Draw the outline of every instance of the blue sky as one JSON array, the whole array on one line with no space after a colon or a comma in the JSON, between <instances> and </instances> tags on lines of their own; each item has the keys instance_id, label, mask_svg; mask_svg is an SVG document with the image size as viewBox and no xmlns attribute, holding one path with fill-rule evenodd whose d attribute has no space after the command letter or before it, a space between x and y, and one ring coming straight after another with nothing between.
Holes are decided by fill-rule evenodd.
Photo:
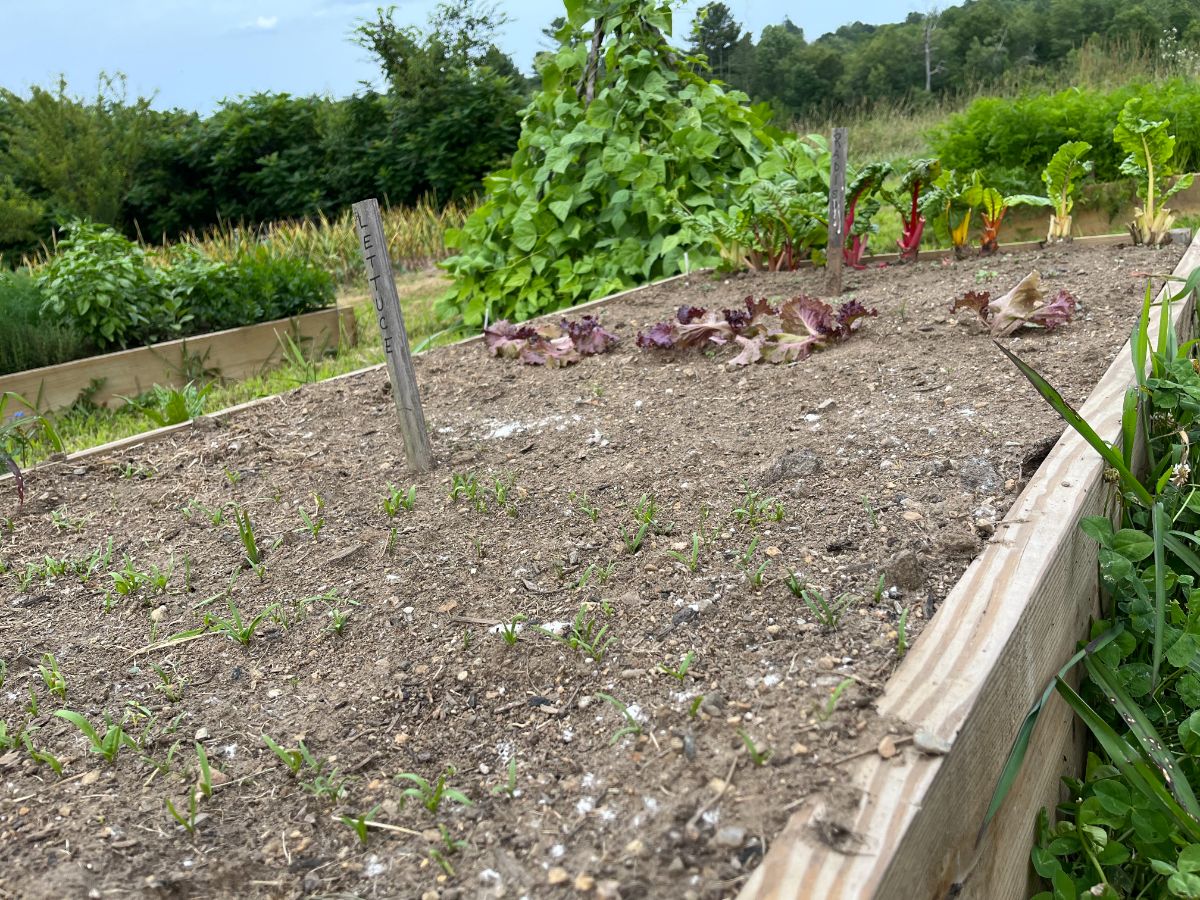
<instances>
[{"instance_id":1,"label":"blue sky","mask_svg":"<svg viewBox=\"0 0 1200 900\"><path fill-rule=\"evenodd\" d=\"M23 94L31 84L51 84L63 72L74 93L91 93L99 71L121 71L128 75L130 94L156 95L155 105L210 111L222 98L268 90L301 94L324 93L340 96L353 92L361 82L379 83L379 71L366 52L347 40L357 21L372 16L379 3L342 0L61 0L45 4L0 0L4 48L0 55L0 85ZM871 22L895 21L927 5L920 0L857 0L855 4L775 3L764 0L725 0L737 19L756 34L763 26L780 22L786 14L812 38L855 19ZM541 29L563 9L560 0L500 0L499 6L513 18L500 43L523 70L529 71L534 53L543 48ZM436 0L396 0L398 21L423 25ZM682 44L698 0L678 5L675 42Z\"/></svg>"}]
</instances>

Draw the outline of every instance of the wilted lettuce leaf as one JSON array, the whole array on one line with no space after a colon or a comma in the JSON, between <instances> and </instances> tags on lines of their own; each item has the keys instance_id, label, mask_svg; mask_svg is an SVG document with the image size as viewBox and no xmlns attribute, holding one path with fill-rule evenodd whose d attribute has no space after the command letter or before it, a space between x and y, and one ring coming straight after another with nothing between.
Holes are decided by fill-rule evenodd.
<instances>
[{"instance_id":1,"label":"wilted lettuce leaf","mask_svg":"<svg viewBox=\"0 0 1200 900\"><path fill-rule=\"evenodd\" d=\"M1048 303L1040 286L1040 273L1035 269L1005 295L993 301L989 292L967 292L953 302L950 308L952 312L962 309L973 310L996 337L1010 335L1020 328L1029 325L1041 327L1051 330L1071 319L1078 304L1068 291L1060 289Z\"/></svg>"},{"instance_id":2,"label":"wilted lettuce leaf","mask_svg":"<svg viewBox=\"0 0 1200 900\"><path fill-rule=\"evenodd\" d=\"M561 324L515 325L505 320L497 321L484 330L484 341L490 355L519 360L526 365L546 365L558 367L578 362L581 357L605 352L618 342L617 337L603 329L598 319L585 315L579 323L563 319Z\"/></svg>"}]
</instances>

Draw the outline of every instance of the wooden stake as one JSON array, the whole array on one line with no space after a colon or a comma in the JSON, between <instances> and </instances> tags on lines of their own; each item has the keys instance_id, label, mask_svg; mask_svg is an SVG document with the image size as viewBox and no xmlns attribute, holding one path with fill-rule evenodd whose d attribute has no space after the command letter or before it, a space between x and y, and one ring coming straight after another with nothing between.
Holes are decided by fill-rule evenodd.
<instances>
[{"instance_id":1,"label":"wooden stake","mask_svg":"<svg viewBox=\"0 0 1200 900\"><path fill-rule=\"evenodd\" d=\"M423 414L408 340L380 213L378 202L373 198L353 204L354 219L361 244L386 356L386 360L405 448L409 471L419 473L429 471L433 465L431 446Z\"/></svg>"},{"instance_id":2,"label":"wooden stake","mask_svg":"<svg viewBox=\"0 0 1200 900\"><path fill-rule=\"evenodd\" d=\"M829 294L836 296L842 293L843 250L845 243L844 225L845 217L845 196L847 157L847 128L837 126L833 130L828 215L828 235L826 273L826 287Z\"/></svg>"}]
</instances>

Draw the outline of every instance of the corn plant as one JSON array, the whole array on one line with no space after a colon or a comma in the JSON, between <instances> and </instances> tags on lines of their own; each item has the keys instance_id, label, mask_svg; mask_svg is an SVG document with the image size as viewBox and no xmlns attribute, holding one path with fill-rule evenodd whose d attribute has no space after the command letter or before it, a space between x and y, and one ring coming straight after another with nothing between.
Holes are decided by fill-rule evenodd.
<instances>
[{"instance_id":1,"label":"corn plant","mask_svg":"<svg viewBox=\"0 0 1200 900\"><path fill-rule=\"evenodd\" d=\"M251 566L258 567L261 563L262 556L258 544L255 532L247 510L234 503L233 511L238 534L245 552L245 557Z\"/></svg>"},{"instance_id":2,"label":"corn plant","mask_svg":"<svg viewBox=\"0 0 1200 900\"><path fill-rule=\"evenodd\" d=\"M200 742L195 742L199 771L198 788L201 794L206 798L211 798L212 794L212 785L211 768L206 751Z\"/></svg>"},{"instance_id":3,"label":"corn plant","mask_svg":"<svg viewBox=\"0 0 1200 900\"><path fill-rule=\"evenodd\" d=\"M321 766L313 756L306 746L303 741L298 742L298 747L289 749L283 747L265 733L260 736L264 742L280 761L286 766L293 776L298 776L301 770L306 766L315 771L320 771Z\"/></svg>"},{"instance_id":4,"label":"corn plant","mask_svg":"<svg viewBox=\"0 0 1200 900\"><path fill-rule=\"evenodd\" d=\"M119 723L114 723L108 715L104 715L105 730L103 735L85 718L80 714L71 710L61 709L53 713L56 717L61 718L75 726L88 740L91 752L97 753L110 764L114 762L122 746L136 747L136 744Z\"/></svg>"},{"instance_id":5,"label":"corn plant","mask_svg":"<svg viewBox=\"0 0 1200 900\"><path fill-rule=\"evenodd\" d=\"M401 792L404 799L417 799L430 813L437 814L444 801L449 800L464 806L469 806L473 804L466 795L458 790L447 786L447 780L457 772L453 766L448 766L433 783L415 773L400 773L393 777L398 781L412 784Z\"/></svg>"},{"instance_id":6,"label":"corn plant","mask_svg":"<svg viewBox=\"0 0 1200 900\"><path fill-rule=\"evenodd\" d=\"M164 798L165 805L170 815L190 836L194 835L197 823L199 802L196 791L189 791L186 810L181 813L170 798Z\"/></svg>"}]
</instances>

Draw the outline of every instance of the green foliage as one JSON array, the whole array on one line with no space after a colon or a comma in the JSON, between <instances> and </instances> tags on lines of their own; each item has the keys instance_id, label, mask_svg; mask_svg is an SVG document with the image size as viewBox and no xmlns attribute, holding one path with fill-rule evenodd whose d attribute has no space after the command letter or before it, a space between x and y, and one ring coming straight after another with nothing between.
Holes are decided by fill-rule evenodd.
<instances>
[{"instance_id":1,"label":"green foliage","mask_svg":"<svg viewBox=\"0 0 1200 900\"><path fill-rule=\"evenodd\" d=\"M1158 247L1165 240L1175 217L1162 203L1175 193L1191 186L1193 178L1192 174L1185 174L1171 182L1171 176L1177 174L1174 164L1176 138L1167 130L1171 122L1167 119L1152 121L1142 118L1142 98L1130 98L1121 110L1113 135L1114 140L1128 155L1120 166L1121 173L1135 179L1137 183L1137 193L1143 204L1136 214L1130 230L1135 242Z\"/></svg>"},{"instance_id":2,"label":"green foliage","mask_svg":"<svg viewBox=\"0 0 1200 900\"><path fill-rule=\"evenodd\" d=\"M1134 97L1142 99L1139 115L1149 121L1170 119L1175 134L1174 163L1181 171L1200 168L1200 83L1192 79L1172 79L1159 84L1134 84L1111 91L1075 88L1057 93L1040 93L1013 99L990 97L974 101L963 113L951 116L931 133L932 148L946 166L963 171L982 170L986 180L1004 192L1031 192L1038 189L1045 167L1065 141L1090 143L1096 178L1103 183L1122 180L1121 166L1128 154L1114 138L1113 127L1126 103Z\"/></svg>"},{"instance_id":3,"label":"green foliage","mask_svg":"<svg viewBox=\"0 0 1200 900\"><path fill-rule=\"evenodd\" d=\"M7 272L0 269L0 319L4 324L0 331L0 375L51 365L86 356L90 349L84 337L72 323L49 320L40 313L44 298L33 276L26 270ZM0 221L4 214L0 197Z\"/></svg>"},{"instance_id":4,"label":"green foliage","mask_svg":"<svg viewBox=\"0 0 1200 900\"><path fill-rule=\"evenodd\" d=\"M129 401L146 417L160 427L178 424L197 418L204 414L207 396L213 388L212 383L198 387L190 382L182 388L165 387L157 384L145 396Z\"/></svg>"},{"instance_id":5,"label":"green foliage","mask_svg":"<svg viewBox=\"0 0 1200 900\"><path fill-rule=\"evenodd\" d=\"M680 204L692 210L723 205L726 186L754 178L754 168L776 141L761 111L749 109L742 94L728 93L691 72L662 35L671 30L671 8L653 0L589 0L571 4L558 51L538 58L542 88L526 110L521 135L511 166L486 178L487 200L449 240L461 253L444 264L457 281L454 292L439 307L440 312L478 326L485 318L519 320L685 269L685 253L702 254L706 239L677 221L673 210ZM599 26L594 41L581 39L592 20Z\"/></svg>"}]
</instances>

